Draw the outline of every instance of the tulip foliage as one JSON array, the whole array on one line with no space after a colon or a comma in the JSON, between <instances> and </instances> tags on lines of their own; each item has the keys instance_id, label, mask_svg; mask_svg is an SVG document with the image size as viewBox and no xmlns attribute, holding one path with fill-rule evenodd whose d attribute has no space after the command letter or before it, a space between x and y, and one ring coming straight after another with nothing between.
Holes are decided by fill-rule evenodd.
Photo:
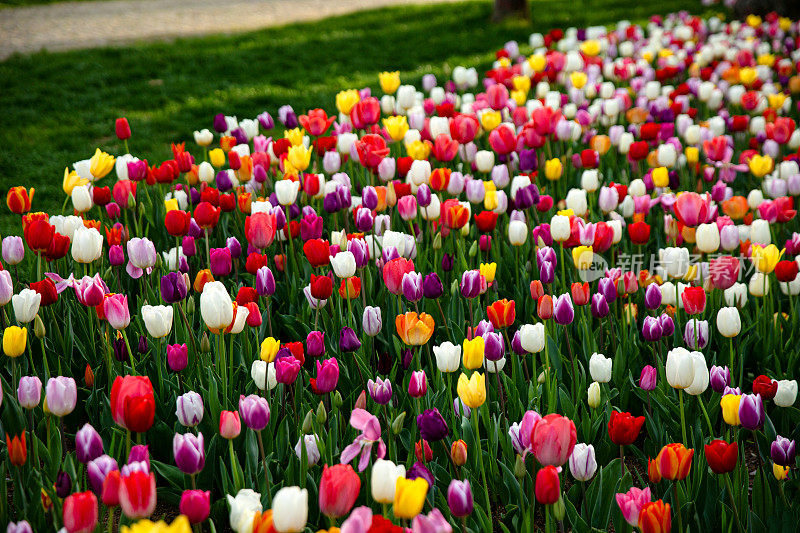
<instances>
[{"instance_id":1,"label":"tulip foliage","mask_svg":"<svg viewBox=\"0 0 800 533\"><path fill-rule=\"evenodd\" d=\"M797 396L800 231L793 202L800 193L799 23L773 15L730 22L680 13L632 24L531 34L529 44L506 43L482 80L474 68L455 67L449 80L425 75L418 86L403 83L400 72L382 72L377 87L347 90L298 116L290 105L246 119L219 114L188 143L172 144L168 159L157 163L136 157L136 127L121 117L114 128L127 153L97 152L64 170L62 212L36 212L33 188L13 187L6 202L19 221L19 233L3 238L0 277L4 363L2 371L2 514L12 531L135 529L167 528L149 519L180 515L169 528L257 532L344 531L608 531L731 531L794 530L800 517L795 444L800 432Z\"/></svg>"}]
</instances>

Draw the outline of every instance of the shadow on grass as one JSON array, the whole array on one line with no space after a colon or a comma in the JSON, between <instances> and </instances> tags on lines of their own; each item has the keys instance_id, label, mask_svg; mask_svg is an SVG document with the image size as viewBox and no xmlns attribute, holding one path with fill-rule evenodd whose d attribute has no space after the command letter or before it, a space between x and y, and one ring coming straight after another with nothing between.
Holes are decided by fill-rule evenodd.
<instances>
[{"instance_id":1,"label":"shadow on grass","mask_svg":"<svg viewBox=\"0 0 800 533\"><path fill-rule=\"evenodd\" d=\"M529 33L559 27L614 24L619 18L643 22L649 15L682 9L701 10L699 2L684 0L646 0L623 6L616 0L570 1L531 1L532 15L530 24L518 21L490 24L491 3L482 0L455 4L381 9L237 35L222 35L114 48L15 56L0 65L0 191L19 184L37 187L34 209L57 211L64 199L60 184L65 166L91 155L96 147L121 154L123 148L114 136L113 120L126 115L132 126L131 150L154 163L170 157L169 142L192 141L192 130L211 126L211 117L218 112L251 118L265 109L275 115L279 106L289 103L298 111L321 106L332 112L335 93L346 88L376 85L379 70L400 70L404 82L417 83L424 72L446 75L458 64L489 67L496 49L512 38L526 44ZM20 232L15 220L5 214L0 219L1 232Z\"/></svg>"}]
</instances>

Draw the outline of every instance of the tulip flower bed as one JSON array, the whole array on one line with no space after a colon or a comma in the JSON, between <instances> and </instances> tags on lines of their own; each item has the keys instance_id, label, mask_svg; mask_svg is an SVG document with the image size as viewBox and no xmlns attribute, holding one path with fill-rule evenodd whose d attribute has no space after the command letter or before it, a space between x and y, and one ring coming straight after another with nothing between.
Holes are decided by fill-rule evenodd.
<instances>
[{"instance_id":1,"label":"tulip flower bed","mask_svg":"<svg viewBox=\"0 0 800 533\"><path fill-rule=\"evenodd\" d=\"M678 13L648 21L532 34L527 43L507 42L488 72L457 66L446 80L427 74L418 87L404 84L398 72L382 72L374 86L341 91L326 110L283 107L245 119L219 113L161 162L137 158L136 122L118 118L114 130L125 152L95 154L66 168L62 211L37 212L34 191L14 186L6 197L19 229L2 240L3 369L1 513L14 532L59 530L283 532L639 530L645 532L795 530L800 515L795 450L800 424L795 375L800 354L796 325L800 236L793 197L800 195L799 23L773 15L732 22Z\"/></svg>"}]
</instances>

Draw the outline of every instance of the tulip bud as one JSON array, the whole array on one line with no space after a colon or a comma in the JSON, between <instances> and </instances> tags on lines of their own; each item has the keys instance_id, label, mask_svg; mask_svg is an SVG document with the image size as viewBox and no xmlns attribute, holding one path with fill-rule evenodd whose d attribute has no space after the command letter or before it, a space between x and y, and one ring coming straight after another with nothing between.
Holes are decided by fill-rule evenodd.
<instances>
[{"instance_id":1,"label":"tulip bud","mask_svg":"<svg viewBox=\"0 0 800 533\"><path fill-rule=\"evenodd\" d=\"M559 499L553 504L553 513L556 519L559 521L563 520L565 513L565 505L563 499L563 495L559 495Z\"/></svg>"},{"instance_id":2,"label":"tulip bud","mask_svg":"<svg viewBox=\"0 0 800 533\"><path fill-rule=\"evenodd\" d=\"M313 410L309 410L306 415L303 422L302 427L303 434L310 434L313 430L313 420L314 412Z\"/></svg>"},{"instance_id":3,"label":"tulip bud","mask_svg":"<svg viewBox=\"0 0 800 533\"><path fill-rule=\"evenodd\" d=\"M327 420L327 412L323 403L324 402L320 402L316 411L316 420L318 424L323 425Z\"/></svg>"},{"instance_id":4,"label":"tulip bud","mask_svg":"<svg viewBox=\"0 0 800 533\"><path fill-rule=\"evenodd\" d=\"M194 314L195 310L195 302L194 297L190 296L187 298L186 307L186 313L190 316Z\"/></svg>"},{"instance_id":5,"label":"tulip bud","mask_svg":"<svg viewBox=\"0 0 800 533\"><path fill-rule=\"evenodd\" d=\"M211 346L209 338L207 334L208 333L204 333L201 339L200 348L200 349L203 354L209 354L211 351Z\"/></svg>"},{"instance_id":6,"label":"tulip bud","mask_svg":"<svg viewBox=\"0 0 800 533\"><path fill-rule=\"evenodd\" d=\"M440 250L442 247L442 239L441 232L437 232L433 240L432 246L434 250Z\"/></svg>"},{"instance_id":7,"label":"tulip bud","mask_svg":"<svg viewBox=\"0 0 800 533\"><path fill-rule=\"evenodd\" d=\"M46 334L46 329L44 324L42 320L37 313L34 320L34 332L37 339L43 339Z\"/></svg>"},{"instance_id":8,"label":"tulip bud","mask_svg":"<svg viewBox=\"0 0 800 533\"><path fill-rule=\"evenodd\" d=\"M524 460L521 455L517 455L516 457L514 469L514 475L520 480L524 478L527 472Z\"/></svg>"},{"instance_id":9,"label":"tulip bud","mask_svg":"<svg viewBox=\"0 0 800 533\"><path fill-rule=\"evenodd\" d=\"M473 241L472 245L471 245L468 253L470 258L474 258L477 254L478 249L478 245L477 241Z\"/></svg>"},{"instance_id":10,"label":"tulip bud","mask_svg":"<svg viewBox=\"0 0 800 533\"><path fill-rule=\"evenodd\" d=\"M451 447L451 459L453 463L457 466L462 466L466 463L468 455L468 451L466 443L464 440L458 440L454 441Z\"/></svg>"},{"instance_id":11,"label":"tulip bud","mask_svg":"<svg viewBox=\"0 0 800 533\"><path fill-rule=\"evenodd\" d=\"M338 410L342 405L343 404L343 400L341 395L339 391L338 390L333 394L332 403L333 407Z\"/></svg>"},{"instance_id":12,"label":"tulip bud","mask_svg":"<svg viewBox=\"0 0 800 533\"><path fill-rule=\"evenodd\" d=\"M401 414L396 417L392 423L392 430L395 435L399 435L402 430L404 422L406 416L406 412L404 410Z\"/></svg>"},{"instance_id":13,"label":"tulip bud","mask_svg":"<svg viewBox=\"0 0 800 533\"><path fill-rule=\"evenodd\" d=\"M589 386L588 391L588 405L592 408L596 408L600 405L601 401L601 391L600 384L595 381Z\"/></svg>"}]
</instances>

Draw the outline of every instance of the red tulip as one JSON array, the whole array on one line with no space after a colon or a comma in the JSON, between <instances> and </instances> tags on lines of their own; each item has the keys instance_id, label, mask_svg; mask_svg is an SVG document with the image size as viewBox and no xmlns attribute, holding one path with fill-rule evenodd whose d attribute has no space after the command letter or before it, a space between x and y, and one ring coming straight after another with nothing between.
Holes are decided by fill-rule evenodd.
<instances>
[{"instance_id":1,"label":"red tulip","mask_svg":"<svg viewBox=\"0 0 800 533\"><path fill-rule=\"evenodd\" d=\"M794 260L783 260L778 262L775 268L775 275L779 282L786 282L786 283L794 281L798 273L798 263Z\"/></svg>"},{"instance_id":2,"label":"red tulip","mask_svg":"<svg viewBox=\"0 0 800 533\"><path fill-rule=\"evenodd\" d=\"M182 494L179 507L180 512L187 517L191 524L200 524L208 518L210 511L210 491L194 490L185 490Z\"/></svg>"},{"instance_id":3,"label":"red tulip","mask_svg":"<svg viewBox=\"0 0 800 533\"><path fill-rule=\"evenodd\" d=\"M703 287L687 287L680 296L685 310L690 315L701 314L705 310L706 304L706 294Z\"/></svg>"},{"instance_id":4,"label":"red tulip","mask_svg":"<svg viewBox=\"0 0 800 533\"><path fill-rule=\"evenodd\" d=\"M206 201L202 201L194 210L194 219L201 228L206 229L214 227L218 223L221 211L220 208L214 206L210 203Z\"/></svg>"},{"instance_id":5,"label":"red tulip","mask_svg":"<svg viewBox=\"0 0 800 533\"><path fill-rule=\"evenodd\" d=\"M48 306L54 303L58 300L58 293L56 289L55 284L50 278L44 278L43 280L36 282L30 283L30 288L41 295L41 299L40 306Z\"/></svg>"},{"instance_id":6,"label":"red tulip","mask_svg":"<svg viewBox=\"0 0 800 533\"><path fill-rule=\"evenodd\" d=\"M118 376L112 385L110 401L112 416L115 422L122 427L137 433L146 432L153 425L155 410L155 400L151 382L148 376Z\"/></svg>"},{"instance_id":7,"label":"red tulip","mask_svg":"<svg viewBox=\"0 0 800 533\"><path fill-rule=\"evenodd\" d=\"M181 237L187 234L190 226L191 218L190 212L174 209L167 212L165 218L165 228L170 235L176 237Z\"/></svg>"},{"instance_id":8,"label":"red tulip","mask_svg":"<svg viewBox=\"0 0 800 533\"><path fill-rule=\"evenodd\" d=\"M706 197L694 192L686 192L678 196L676 203L674 205L674 210L679 221L688 226L696 227L700 224L705 223L708 217L709 205Z\"/></svg>"},{"instance_id":9,"label":"red tulip","mask_svg":"<svg viewBox=\"0 0 800 533\"><path fill-rule=\"evenodd\" d=\"M567 461L572 452L577 440L577 434L575 424L568 418L554 413L545 416L534 424L531 437L532 452L541 465L561 466Z\"/></svg>"},{"instance_id":10,"label":"red tulip","mask_svg":"<svg viewBox=\"0 0 800 533\"><path fill-rule=\"evenodd\" d=\"M331 467L324 466L319 488L319 508L322 513L329 517L337 518L347 515L352 508L359 494L361 483L359 476L349 464L338 464Z\"/></svg>"},{"instance_id":11,"label":"red tulip","mask_svg":"<svg viewBox=\"0 0 800 533\"><path fill-rule=\"evenodd\" d=\"M474 219L479 231L485 233L489 233L495 230L498 217L497 213L490 211L482 211L480 214L474 215Z\"/></svg>"},{"instance_id":12,"label":"red tulip","mask_svg":"<svg viewBox=\"0 0 800 533\"><path fill-rule=\"evenodd\" d=\"M309 239L303 246L303 251L312 268L322 267L330 263L330 246L329 241L321 239Z\"/></svg>"},{"instance_id":13,"label":"red tulip","mask_svg":"<svg viewBox=\"0 0 800 533\"><path fill-rule=\"evenodd\" d=\"M621 413L616 411L612 411L609 419L608 428L609 436L614 444L621 446L631 445L638 437L641 428L645 421L645 416L634 417L629 412Z\"/></svg>"},{"instance_id":14,"label":"red tulip","mask_svg":"<svg viewBox=\"0 0 800 533\"><path fill-rule=\"evenodd\" d=\"M414 272L414 262L403 258L395 258L384 265L383 270L383 279L386 286L390 293L397 295L402 295L402 278L405 273Z\"/></svg>"},{"instance_id":15,"label":"red tulip","mask_svg":"<svg viewBox=\"0 0 800 533\"><path fill-rule=\"evenodd\" d=\"M717 474L724 474L733 471L737 464L738 454L738 446L736 442L730 443L720 439L716 439L709 444L705 444L705 455L708 463L713 472Z\"/></svg>"},{"instance_id":16,"label":"red tulip","mask_svg":"<svg viewBox=\"0 0 800 533\"><path fill-rule=\"evenodd\" d=\"M573 300L576 305L585 305L589 303L591 298L590 292L590 288L588 282L580 283L576 282L571 285L571 292Z\"/></svg>"},{"instance_id":17,"label":"red tulip","mask_svg":"<svg viewBox=\"0 0 800 533\"><path fill-rule=\"evenodd\" d=\"M119 140L126 140L131 137L131 130L127 118L124 117L116 119L115 124L115 133Z\"/></svg>"},{"instance_id":18,"label":"red tulip","mask_svg":"<svg viewBox=\"0 0 800 533\"><path fill-rule=\"evenodd\" d=\"M319 300L327 300L331 296L333 288L332 281L329 276L319 276L312 274L310 282L311 294L313 297Z\"/></svg>"},{"instance_id":19,"label":"red tulip","mask_svg":"<svg viewBox=\"0 0 800 533\"><path fill-rule=\"evenodd\" d=\"M121 475L119 470L112 470L107 474L105 479L102 484L101 499L104 505L108 507L114 507L119 505L119 489L121 481Z\"/></svg>"},{"instance_id":20,"label":"red tulip","mask_svg":"<svg viewBox=\"0 0 800 533\"><path fill-rule=\"evenodd\" d=\"M238 411L222 411L220 414L220 428L219 426L220 435L224 438L230 440L238 437L241 431L241 423L240 416Z\"/></svg>"},{"instance_id":21,"label":"red tulip","mask_svg":"<svg viewBox=\"0 0 800 533\"><path fill-rule=\"evenodd\" d=\"M547 320L553 317L553 301L551 296L547 294L540 296L537 303L537 315L543 320Z\"/></svg>"},{"instance_id":22,"label":"red tulip","mask_svg":"<svg viewBox=\"0 0 800 533\"><path fill-rule=\"evenodd\" d=\"M140 519L149 517L153 513L156 503L156 485L155 474L142 471L135 471L126 476L121 476L119 495L120 505L124 515L131 519Z\"/></svg>"},{"instance_id":23,"label":"red tulip","mask_svg":"<svg viewBox=\"0 0 800 533\"><path fill-rule=\"evenodd\" d=\"M649 240L651 227L643 221L639 221L629 225L628 226L628 232L632 242L635 244L640 245L646 244Z\"/></svg>"},{"instance_id":24,"label":"red tulip","mask_svg":"<svg viewBox=\"0 0 800 533\"><path fill-rule=\"evenodd\" d=\"M760 394L763 399L770 400L774 398L777 392L778 386L778 382L765 375L760 375L753 381L753 385L752 389L754 394Z\"/></svg>"},{"instance_id":25,"label":"red tulip","mask_svg":"<svg viewBox=\"0 0 800 533\"><path fill-rule=\"evenodd\" d=\"M555 466L548 465L538 471L535 480L535 495L537 502L544 505L548 505L556 503L560 496L560 482L557 470Z\"/></svg>"},{"instance_id":26,"label":"red tulip","mask_svg":"<svg viewBox=\"0 0 800 533\"><path fill-rule=\"evenodd\" d=\"M71 494L64 500L62 512L63 523L68 533L89 533L93 531L97 525L98 521L98 504L96 496L90 490L86 492Z\"/></svg>"},{"instance_id":27,"label":"red tulip","mask_svg":"<svg viewBox=\"0 0 800 533\"><path fill-rule=\"evenodd\" d=\"M23 233L26 242L32 251L42 252L46 251L50 245L56 228L48 222L47 214L42 217L38 217L31 220L28 224L24 224L24 229Z\"/></svg>"},{"instance_id":28,"label":"red tulip","mask_svg":"<svg viewBox=\"0 0 800 533\"><path fill-rule=\"evenodd\" d=\"M262 212L247 216L245 220L245 233L246 237L252 246L258 249L264 249L271 245L274 239L276 232L276 219L275 215Z\"/></svg>"},{"instance_id":29,"label":"red tulip","mask_svg":"<svg viewBox=\"0 0 800 533\"><path fill-rule=\"evenodd\" d=\"M739 279L740 265L740 261L730 256L722 256L722 257L711 259L709 263L709 277L714 287L723 290L730 288Z\"/></svg>"}]
</instances>

